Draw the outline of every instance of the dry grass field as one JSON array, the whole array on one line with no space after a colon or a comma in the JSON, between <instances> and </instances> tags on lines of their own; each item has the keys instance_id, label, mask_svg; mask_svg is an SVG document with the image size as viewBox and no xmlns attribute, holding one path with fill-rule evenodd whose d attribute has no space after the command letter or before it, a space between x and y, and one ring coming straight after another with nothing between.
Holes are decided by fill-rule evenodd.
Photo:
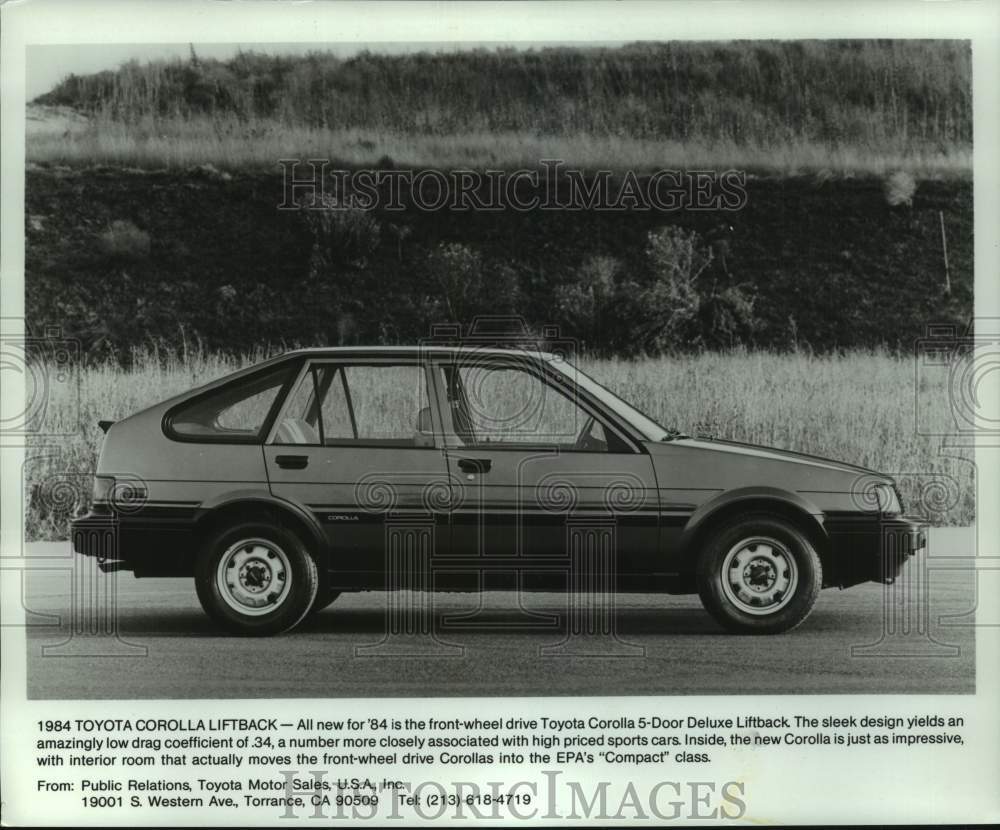
<instances>
[{"instance_id":1,"label":"dry grass field","mask_svg":"<svg viewBox=\"0 0 1000 830\"><path fill-rule=\"evenodd\" d=\"M975 469L967 458L941 454L939 438L918 432L915 421L916 383L912 358L876 351L856 351L838 355L739 351L639 359L580 359L581 368L662 423L685 431L806 452L865 466L896 476L909 511L938 524L968 524L975 518ZM47 448L30 454L25 467L28 539L65 539L70 516L85 503L101 443L98 419L120 419L140 409L265 357L263 352L239 356L199 352L184 354L134 351L128 370L112 362L80 368L78 382L54 386L40 433L70 437L40 440ZM944 378L938 385L923 383L919 391L922 417L938 434L948 431L950 411Z\"/></svg>"},{"instance_id":2,"label":"dry grass field","mask_svg":"<svg viewBox=\"0 0 1000 830\"><path fill-rule=\"evenodd\" d=\"M542 159L560 159L581 170L630 171L638 175L664 169L733 169L788 176L814 175L822 177L883 176L894 171L905 171L916 179L961 179L968 176L972 162L972 147L904 149L889 146L844 144L801 137L755 142L699 138L691 141L582 133L541 135L526 131L456 133L447 135L409 134L389 129L331 129L285 125L274 121L198 118L142 119L136 124L101 118L73 128L45 130L41 115L26 148L28 162L62 165L112 165L148 169L184 169L205 164L232 171L278 170L277 159L328 159L345 168L381 167L385 158L399 168L538 170Z\"/></svg>"}]
</instances>

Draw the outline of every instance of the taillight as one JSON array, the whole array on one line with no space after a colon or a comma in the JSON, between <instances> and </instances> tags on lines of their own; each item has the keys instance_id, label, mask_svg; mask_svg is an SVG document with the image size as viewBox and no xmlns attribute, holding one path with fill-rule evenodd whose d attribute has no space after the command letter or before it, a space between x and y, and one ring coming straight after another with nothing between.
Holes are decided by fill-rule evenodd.
<instances>
[{"instance_id":1,"label":"taillight","mask_svg":"<svg viewBox=\"0 0 1000 830\"><path fill-rule=\"evenodd\" d=\"M92 505L97 504L106 504L111 500L114 490L116 482L113 476L94 475L93 479L92 492L92 497L91 501Z\"/></svg>"}]
</instances>

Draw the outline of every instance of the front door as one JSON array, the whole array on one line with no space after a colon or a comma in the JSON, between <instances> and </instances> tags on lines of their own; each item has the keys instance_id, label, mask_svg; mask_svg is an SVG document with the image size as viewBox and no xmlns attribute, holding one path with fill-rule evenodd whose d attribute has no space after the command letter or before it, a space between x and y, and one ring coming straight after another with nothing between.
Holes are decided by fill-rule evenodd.
<instances>
[{"instance_id":1,"label":"front door","mask_svg":"<svg viewBox=\"0 0 1000 830\"><path fill-rule=\"evenodd\" d=\"M278 418L264 451L271 490L275 495L309 508L324 528L333 554L330 569L342 586L395 587L384 580L402 569L417 569L429 578L431 557L448 551L450 539L448 471L439 438L441 431L437 413L429 404L427 369L418 362L400 359L368 360L316 360L307 365Z\"/></svg>"},{"instance_id":2,"label":"front door","mask_svg":"<svg viewBox=\"0 0 1000 830\"><path fill-rule=\"evenodd\" d=\"M651 457L600 412L581 401L575 389L547 370L540 361L492 355L489 360L442 360L434 364L434 377L440 390L449 472L455 482L451 557L478 560L482 571L507 568L533 572L532 583L558 589L577 577L581 561L599 561L619 575L647 573L655 561L658 542L658 494Z\"/></svg>"}]
</instances>

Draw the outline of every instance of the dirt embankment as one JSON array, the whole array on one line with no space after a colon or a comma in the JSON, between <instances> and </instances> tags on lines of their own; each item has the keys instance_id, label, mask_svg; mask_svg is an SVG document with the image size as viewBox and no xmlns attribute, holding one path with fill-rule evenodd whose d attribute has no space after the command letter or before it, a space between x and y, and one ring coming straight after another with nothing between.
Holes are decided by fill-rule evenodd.
<instances>
[{"instance_id":1,"label":"dirt embankment","mask_svg":"<svg viewBox=\"0 0 1000 830\"><path fill-rule=\"evenodd\" d=\"M151 340L175 343L180 335L200 338L207 347L241 348L265 342L414 340L442 318L432 254L443 244L458 243L492 274L501 272L513 288L509 307L534 323L561 322L555 287L575 281L585 263L597 256L615 259L617 280L648 280L647 234L669 223L696 230L718 256L703 278L747 284L756 292L754 345L778 348L806 345L822 350L883 344L906 347L932 323L967 322L973 311L973 218L971 182L922 182L909 204L890 206L880 180L757 179L747 183L747 205L738 211L468 211L374 210L365 220L328 226L327 249L318 256L317 227L303 212L282 210L282 174L228 175L207 168L180 173L31 166L26 181L26 282L29 325L59 325L66 335L80 338L85 349L120 349ZM941 216L946 232L951 294L945 295ZM627 332L628 319L609 319L603 326ZM478 309L474 296L464 308Z\"/></svg>"}]
</instances>

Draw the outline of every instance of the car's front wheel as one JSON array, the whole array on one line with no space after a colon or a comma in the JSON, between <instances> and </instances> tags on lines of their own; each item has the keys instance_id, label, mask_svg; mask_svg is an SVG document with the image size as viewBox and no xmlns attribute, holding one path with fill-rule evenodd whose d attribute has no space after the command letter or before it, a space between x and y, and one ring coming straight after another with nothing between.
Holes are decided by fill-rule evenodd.
<instances>
[{"instance_id":1,"label":"car's front wheel","mask_svg":"<svg viewBox=\"0 0 1000 830\"><path fill-rule=\"evenodd\" d=\"M739 633L775 634L790 630L804 621L813 608L822 587L822 568L818 554L805 534L784 519L765 514L742 516L718 531L708 540L699 559L697 575L699 593L706 610L727 629Z\"/></svg>"},{"instance_id":2,"label":"car's front wheel","mask_svg":"<svg viewBox=\"0 0 1000 830\"><path fill-rule=\"evenodd\" d=\"M318 613L326 608L334 602L341 595L340 591L324 588L321 582L320 592L318 591L309 613L311 615Z\"/></svg>"},{"instance_id":3,"label":"car's front wheel","mask_svg":"<svg viewBox=\"0 0 1000 830\"><path fill-rule=\"evenodd\" d=\"M208 540L198 561L195 580L198 597L205 611L215 621L234 634L264 636L284 632L295 626L313 607L319 582L316 564L301 540L288 529L268 524L246 523L221 530Z\"/></svg>"}]
</instances>

